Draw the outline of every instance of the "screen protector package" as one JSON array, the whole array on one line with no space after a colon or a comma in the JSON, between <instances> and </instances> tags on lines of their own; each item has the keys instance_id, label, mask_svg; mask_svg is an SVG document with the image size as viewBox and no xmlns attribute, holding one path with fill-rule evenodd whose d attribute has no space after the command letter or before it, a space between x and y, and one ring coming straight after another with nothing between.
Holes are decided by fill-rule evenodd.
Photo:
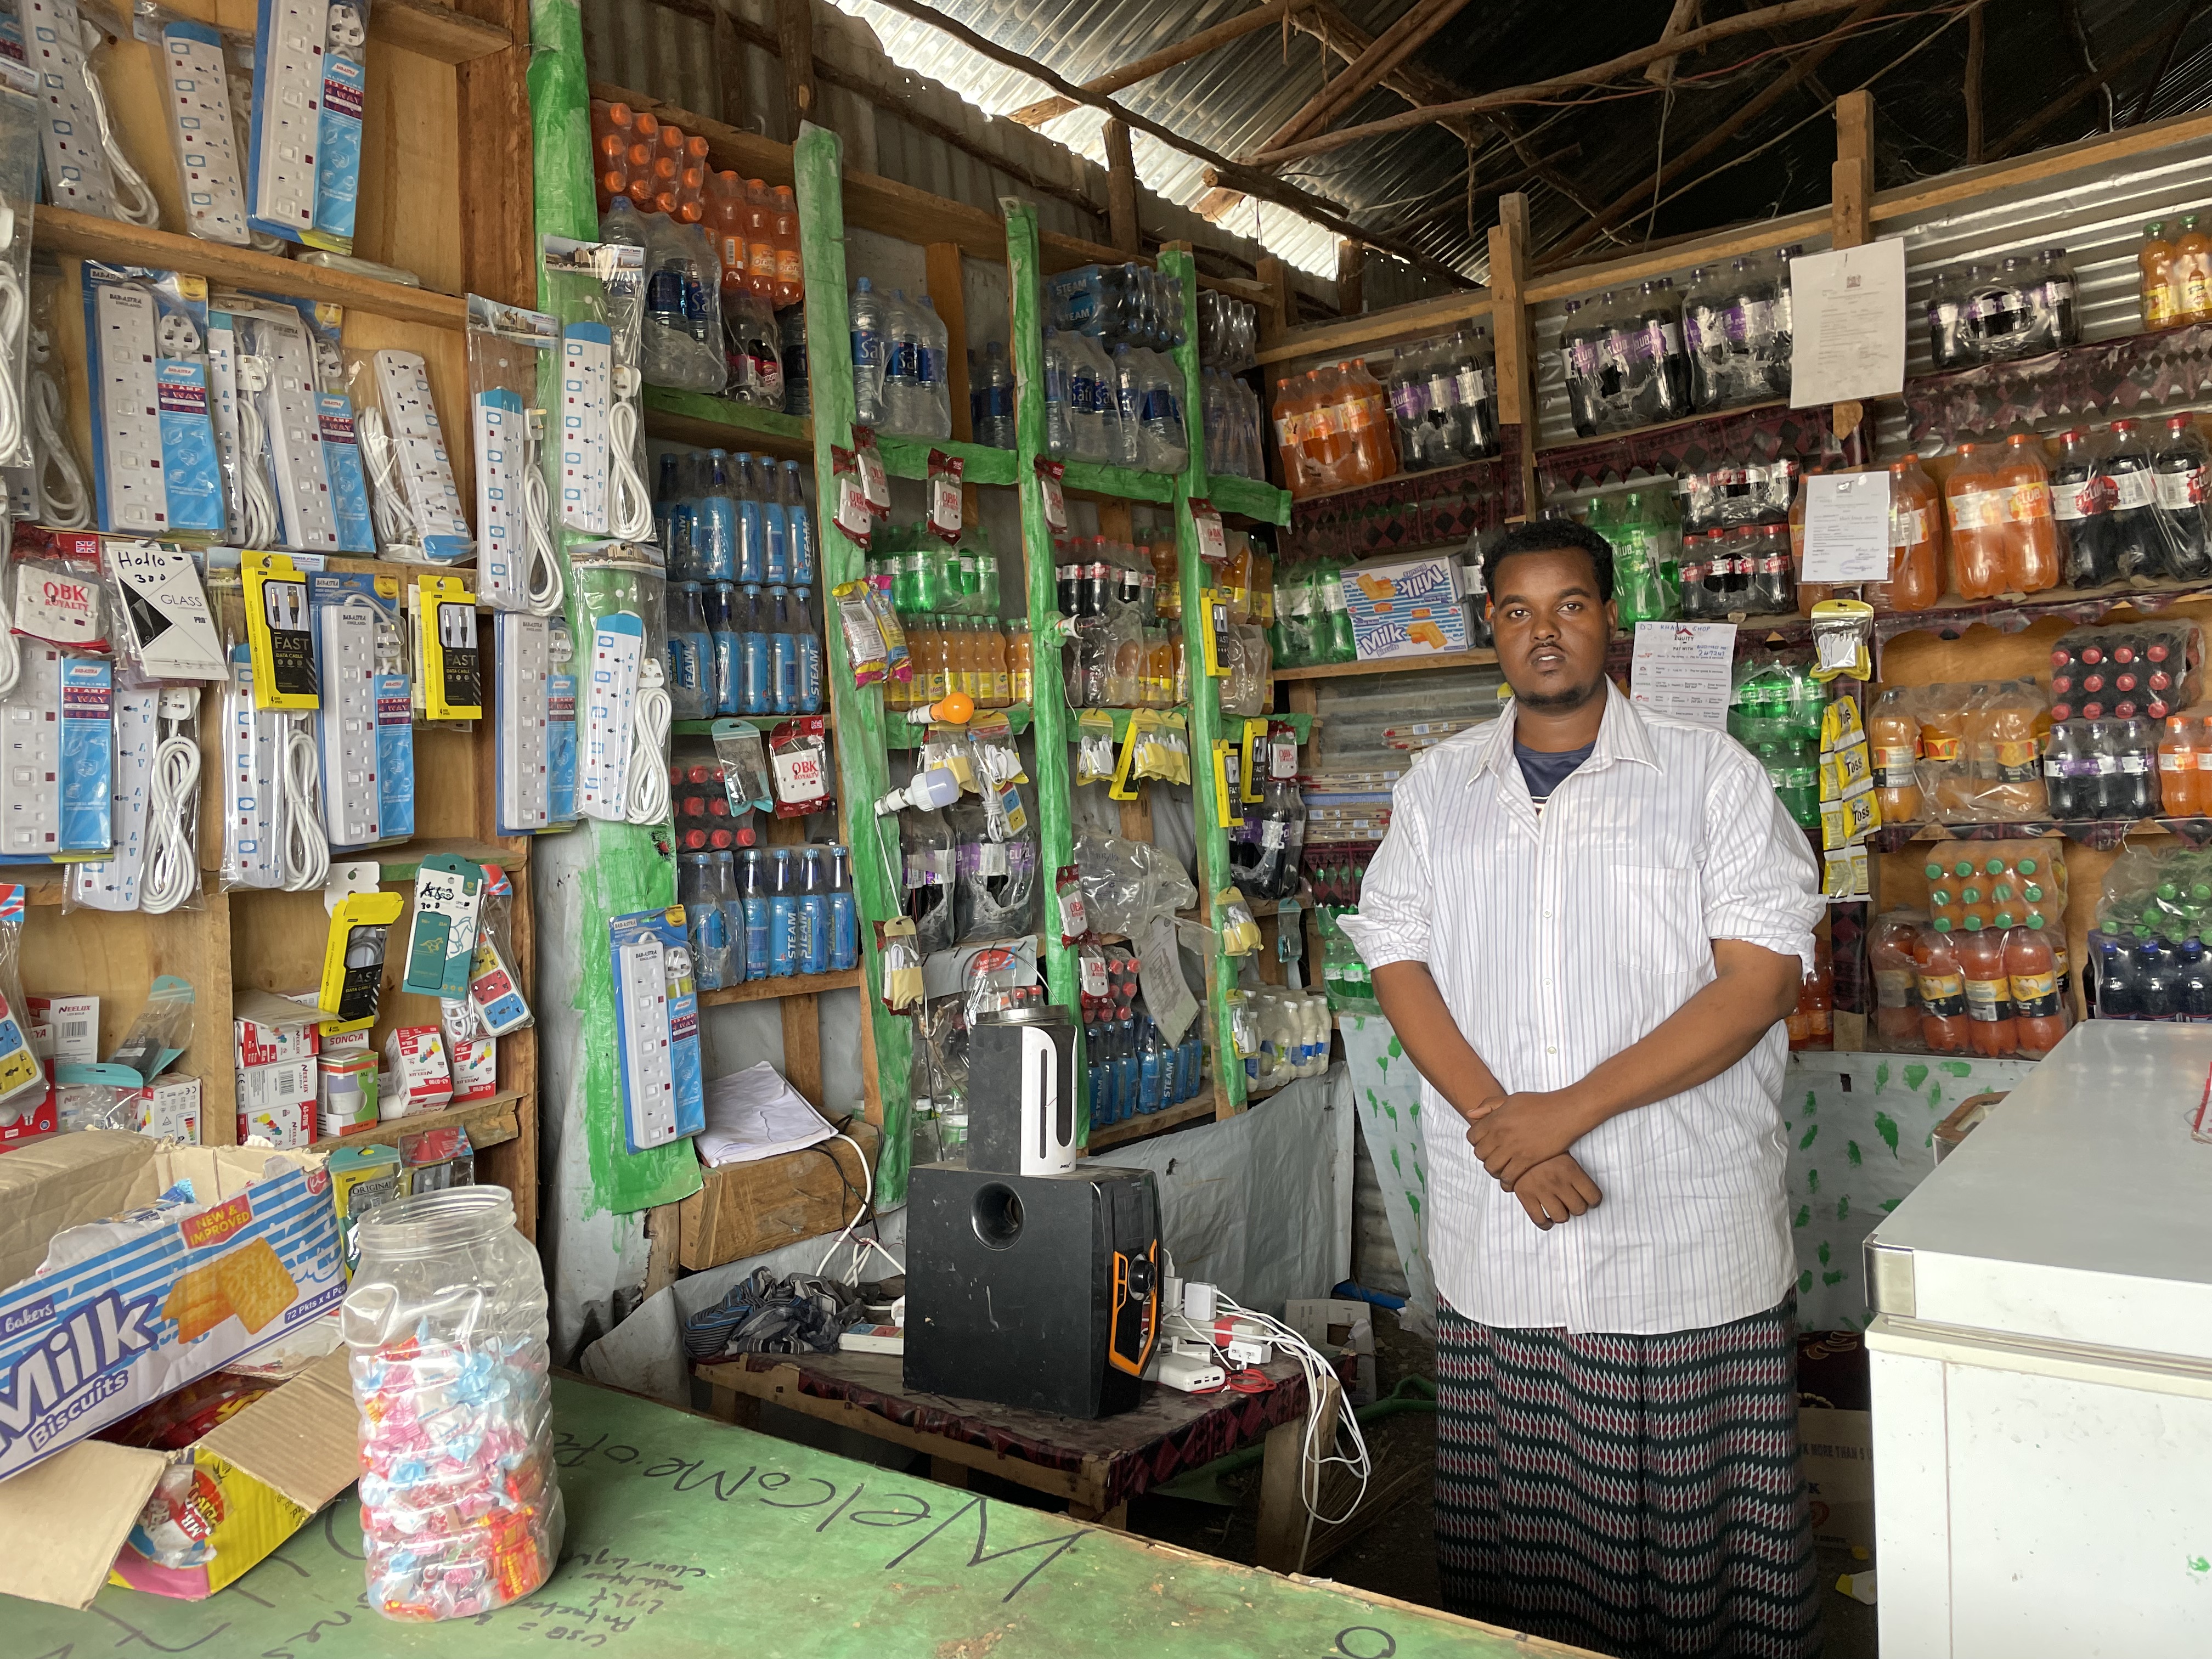
<instances>
[{"instance_id":1,"label":"screen protector package","mask_svg":"<svg viewBox=\"0 0 2212 1659\"><path fill-rule=\"evenodd\" d=\"M94 473L100 527L108 532L221 537L225 530L223 489L210 411L207 288L202 278L138 267L112 266L88 260L82 267L89 383L92 390Z\"/></svg>"},{"instance_id":2,"label":"screen protector package","mask_svg":"<svg viewBox=\"0 0 2212 1659\"><path fill-rule=\"evenodd\" d=\"M545 453L548 402L557 392L562 330L556 316L469 295L468 348L477 506L478 591L491 609L550 614L560 606L562 576L553 542L549 458Z\"/></svg>"}]
</instances>

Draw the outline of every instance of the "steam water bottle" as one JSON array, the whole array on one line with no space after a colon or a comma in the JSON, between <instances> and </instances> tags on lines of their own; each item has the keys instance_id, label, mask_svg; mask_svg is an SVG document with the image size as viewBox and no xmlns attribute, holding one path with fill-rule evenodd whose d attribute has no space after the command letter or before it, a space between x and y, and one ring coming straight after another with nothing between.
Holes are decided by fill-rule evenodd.
<instances>
[{"instance_id":1,"label":"steam water bottle","mask_svg":"<svg viewBox=\"0 0 2212 1659\"><path fill-rule=\"evenodd\" d=\"M973 406L974 430L977 442L1004 449L1015 448L1015 386L1005 346L998 341L988 342L974 376Z\"/></svg>"},{"instance_id":2,"label":"steam water bottle","mask_svg":"<svg viewBox=\"0 0 2212 1659\"><path fill-rule=\"evenodd\" d=\"M741 896L744 919L745 978L750 981L768 978L771 971L772 904L763 848L749 848L745 850Z\"/></svg>"},{"instance_id":3,"label":"steam water bottle","mask_svg":"<svg viewBox=\"0 0 2212 1659\"><path fill-rule=\"evenodd\" d=\"M787 520L791 564L791 580L799 586L811 586L816 579L817 550L811 512L797 461L786 461L782 469L782 499Z\"/></svg>"},{"instance_id":4,"label":"steam water bottle","mask_svg":"<svg viewBox=\"0 0 2212 1659\"><path fill-rule=\"evenodd\" d=\"M761 588L749 584L742 589L740 646L741 672L739 703L741 712L750 716L772 713L772 690L770 647Z\"/></svg>"},{"instance_id":5,"label":"steam water bottle","mask_svg":"<svg viewBox=\"0 0 2212 1659\"><path fill-rule=\"evenodd\" d=\"M822 847L810 846L802 849L801 861L799 972L807 975L818 975L829 971L832 943L830 890L825 878Z\"/></svg>"},{"instance_id":6,"label":"steam water bottle","mask_svg":"<svg viewBox=\"0 0 2212 1659\"><path fill-rule=\"evenodd\" d=\"M735 613L736 591L730 583L715 583L704 592L706 617L712 647L714 713L732 716L741 713L741 647L738 620Z\"/></svg>"},{"instance_id":7,"label":"steam water bottle","mask_svg":"<svg viewBox=\"0 0 2212 1659\"><path fill-rule=\"evenodd\" d=\"M731 471L736 533L734 570L717 574L741 582L762 583L766 580L766 526L760 491L751 455L741 452L736 456Z\"/></svg>"},{"instance_id":8,"label":"steam water bottle","mask_svg":"<svg viewBox=\"0 0 2212 1659\"><path fill-rule=\"evenodd\" d=\"M787 505L781 488L775 462L763 456L757 469L748 462L747 473L757 491L763 526L763 581L773 584L791 580L790 524Z\"/></svg>"},{"instance_id":9,"label":"steam water bottle","mask_svg":"<svg viewBox=\"0 0 2212 1659\"><path fill-rule=\"evenodd\" d=\"M694 511L690 574L702 580L731 580L736 571L738 526L737 508L726 465L726 453L717 448L708 453Z\"/></svg>"},{"instance_id":10,"label":"steam water bottle","mask_svg":"<svg viewBox=\"0 0 2212 1659\"><path fill-rule=\"evenodd\" d=\"M793 633L797 650L798 671L797 713L815 714L822 711L823 678L823 643L814 627L806 592L802 589L791 594Z\"/></svg>"},{"instance_id":11,"label":"steam water bottle","mask_svg":"<svg viewBox=\"0 0 2212 1659\"><path fill-rule=\"evenodd\" d=\"M687 580L676 584L676 602L668 620L666 647L670 667L669 687L672 715L679 719L702 719L708 714L712 694L713 649L698 583Z\"/></svg>"},{"instance_id":12,"label":"steam water bottle","mask_svg":"<svg viewBox=\"0 0 2212 1659\"><path fill-rule=\"evenodd\" d=\"M799 672L797 644L792 630L787 590L779 585L768 589L768 622L769 648L770 694L773 713L787 715L798 712Z\"/></svg>"},{"instance_id":13,"label":"steam water bottle","mask_svg":"<svg viewBox=\"0 0 2212 1659\"><path fill-rule=\"evenodd\" d=\"M799 892L792 864L793 848L773 848L774 863L770 878L769 931L769 977L787 977L797 972Z\"/></svg>"},{"instance_id":14,"label":"steam water bottle","mask_svg":"<svg viewBox=\"0 0 2212 1659\"><path fill-rule=\"evenodd\" d=\"M842 843L830 846L830 935L829 970L843 971L854 968L859 959L858 917L849 865L850 849Z\"/></svg>"}]
</instances>

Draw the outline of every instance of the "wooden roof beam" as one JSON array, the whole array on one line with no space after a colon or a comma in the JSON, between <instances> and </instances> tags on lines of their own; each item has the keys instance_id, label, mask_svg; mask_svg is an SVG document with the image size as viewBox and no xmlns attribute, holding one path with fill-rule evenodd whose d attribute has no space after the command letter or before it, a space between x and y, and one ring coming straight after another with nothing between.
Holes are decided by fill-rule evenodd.
<instances>
[{"instance_id":1,"label":"wooden roof beam","mask_svg":"<svg viewBox=\"0 0 2212 1659\"><path fill-rule=\"evenodd\" d=\"M1280 21L1298 6L1310 3L1310 0L1267 0L1266 4L1200 31L1179 42L1084 83L1085 90L1102 94L1112 94ZM1056 94L1012 112L1008 118L1034 129L1081 106L1076 100Z\"/></svg>"},{"instance_id":2,"label":"wooden roof beam","mask_svg":"<svg viewBox=\"0 0 2212 1659\"><path fill-rule=\"evenodd\" d=\"M1402 64L1409 56L1462 9L1468 0L1415 0L1412 7L1371 42L1342 75L1328 81L1291 118L1257 148L1261 151L1271 150L1314 132L1323 131L1331 120ZM1239 158L1249 165L1251 155Z\"/></svg>"}]
</instances>

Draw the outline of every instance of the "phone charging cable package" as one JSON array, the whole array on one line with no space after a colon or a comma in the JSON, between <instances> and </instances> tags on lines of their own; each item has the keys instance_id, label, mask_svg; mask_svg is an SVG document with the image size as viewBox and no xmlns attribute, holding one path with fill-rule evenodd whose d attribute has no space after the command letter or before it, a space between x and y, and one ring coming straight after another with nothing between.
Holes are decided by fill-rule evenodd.
<instances>
[{"instance_id":1,"label":"phone charging cable package","mask_svg":"<svg viewBox=\"0 0 2212 1659\"><path fill-rule=\"evenodd\" d=\"M564 604L564 579L556 547L546 447L547 400L558 392L562 325L552 314L508 306L471 295L467 331L477 497L478 592L489 609L552 615Z\"/></svg>"}]
</instances>

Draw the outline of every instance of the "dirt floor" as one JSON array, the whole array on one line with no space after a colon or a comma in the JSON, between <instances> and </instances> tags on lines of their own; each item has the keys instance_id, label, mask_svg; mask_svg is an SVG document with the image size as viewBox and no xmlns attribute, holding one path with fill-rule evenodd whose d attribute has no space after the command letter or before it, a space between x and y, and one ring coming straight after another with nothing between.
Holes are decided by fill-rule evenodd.
<instances>
[{"instance_id":1,"label":"dirt floor","mask_svg":"<svg viewBox=\"0 0 2212 1659\"><path fill-rule=\"evenodd\" d=\"M1375 1470L1370 1489L1386 1487L1399 1472L1423 1471L1405 1494L1332 1557L1310 1569L1314 1574L1428 1607L1438 1604L1431 1510L1425 1474L1434 1462L1433 1416L1425 1412L1407 1410L1372 1425L1366 1434ZM1234 1506L1154 1495L1138 1499L1130 1505L1131 1531L1247 1564L1254 1559L1260 1470L1256 1463L1222 1479L1223 1496L1237 1498ZM1844 1551L1823 1551L1821 1563L1826 1659L1875 1659L1875 1610L1834 1590L1838 1576L1865 1568ZM1424 1339L1398 1330L1395 1316L1379 1310L1376 1323L1378 1391L1386 1395L1408 1372L1433 1378L1433 1348Z\"/></svg>"}]
</instances>

